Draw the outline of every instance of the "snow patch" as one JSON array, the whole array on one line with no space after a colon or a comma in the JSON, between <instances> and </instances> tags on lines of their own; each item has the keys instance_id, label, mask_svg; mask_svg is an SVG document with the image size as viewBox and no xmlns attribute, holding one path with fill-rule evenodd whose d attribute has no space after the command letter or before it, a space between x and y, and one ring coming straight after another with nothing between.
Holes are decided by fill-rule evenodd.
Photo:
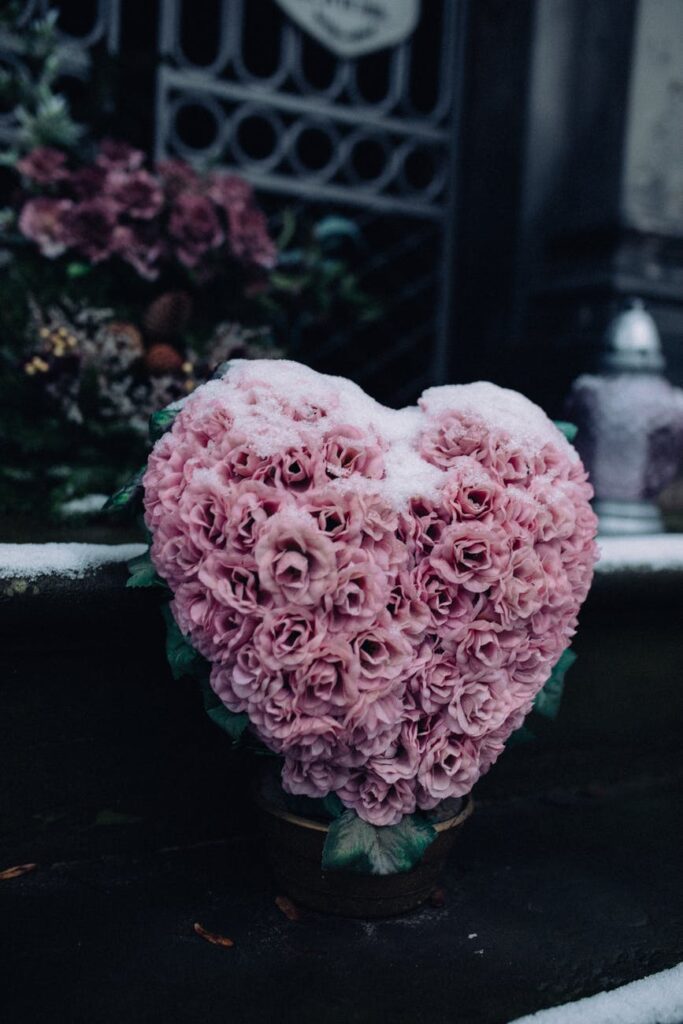
<instances>
[{"instance_id":1,"label":"snow patch","mask_svg":"<svg viewBox=\"0 0 683 1024\"><path fill-rule=\"evenodd\" d=\"M610 572L628 570L658 571L683 569L683 534L672 533L622 537L616 536L597 537L601 555L595 569L599 572Z\"/></svg>"},{"instance_id":2,"label":"snow patch","mask_svg":"<svg viewBox=\"0 0 683 1024\"><path fill-rule=\"evenodd\" d=\"M64 502L60 507L61 516L70 516L92 514L102 511L104 505L108 499L109 495L96 493L92 493Z\"/></svg>"},{"instance_id":3,"label":"snow patch","mask_svg":"<svg viewBox=\"0 0 683 1024\"><path fill-rule=\"evenodd\" d=\"M122 544L116 545L73 543L52 543L34 544L0 543L0 579L16 578L33 579L42 576L57 575L78 578L103 565L124 562L142 554L148 547L144 544Z\"/></svg>"},{"instance_id":4,"label":"snow patch","mask_svg":"<svg viewBox=\"0 0 683 1024\"><path fill-rule=\"evenodd\" d=\"M491 429L502 431L529 455L535 455L548 441L563 449L573 462L579 457L542 410L520 394L485 382L429 388L423 395L418 405L396 410L381 405L349 379L321 374L299 363L286 360L232 360L224 376L206 383L185 400L185 407L221 405L233 416L235 431L258 456L264 458L305 445L314 450L319 447L328 431L344 434L344 427L359 428L371 443L377 443L384 451L385 477L380 481L372 480L372 490L400 510L415 493L428 499L438 497L446 473L419 455L420 434L444 412L458 411L483 417ZM344 486L352 487L356 484L346 480Z\"/></svg>"},{"instance_id":5,"label":"snow patch","mask_svg":"<svg viewBox=\"0 0 683 1024\"><path fill-rule=\"evenodd\" d=\"M520 1018L510 1024L680 1024L683 1019L683 963L673 968L607 992Z\"/></svg>"}]
</instances>

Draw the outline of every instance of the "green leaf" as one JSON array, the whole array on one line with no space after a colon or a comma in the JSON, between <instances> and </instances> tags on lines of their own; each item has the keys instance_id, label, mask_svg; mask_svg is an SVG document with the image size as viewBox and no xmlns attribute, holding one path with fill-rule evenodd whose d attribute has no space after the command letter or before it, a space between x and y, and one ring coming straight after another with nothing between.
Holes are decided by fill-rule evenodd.
<instances>
[{"instance_id":1,"label":"green leaf","mask_svg":"<svg viewBox=\"0 0 683 1024\"><path fill-rule=\"evenodd\" d=\"M335 819L341 816L344 812L344 806L338 796L334 793L331 792L321 801L326 812L331 818Z\"/></svg>"},{"instance_id":2,"label":"green leaf","mask_svg":"<svg viewBox=\"0 0 683 1024\"><path fill-rule=\"evenodd\" d=\"M117 491L110 497L104 505L102 511L105 512L119 512L141 501L143 493L142 481L146 468L143 466Z\"/></svg>"},{"instance_id":3,"label":"green leaf","mask_svg":"<svg viewBox=\"0 0 683 1024\"><path fill-rule=\"evenodd\" d=\"M537 695L534 702L533 711L553 721L558 715L564 686L564 681L566 673L576 659L576 655L567 647L556 663L548 680L542 689Z\"/></svg>"},{"instance_id":4,"label":"green leaf","mask_svg":"<svg viewBox=\"0 0 683 1024\"><path fill-rule=\"evenodd\" d=\"M198 652L193 648L176 623L169 606L167 604L162 607L162 612L166 626L166 653L173 678L177 680L186 675L195 675L202 671L205 664L204 660Z\"/></svg>"},{"instance_id":5,"label":"green leaf","mask_svg":"<svg viewBox=\"0 0 683 1024\"><path fill-rule=\"evenodd\" d=\"M386 875L409 871L418 863L427 848L436 837L436 830L423 818L417 814L405 816L396 826L373 826L359 817L352 810L347 810L330 824L323 851L322 864L323 870L340 870L365 874Z\"/></svg>"},{"instance_id":6,"label":"green leaf","mask_svg":"<svg viewBox=\"0 0 683 1024\"><path fill-rule=\"evenodd\" d=\"M149 436L152 443L156 442L165 433L172 427L174 421L180 410L178 407L167 407L153 413L150 417L149 422Z\"/></svg>"},{"instance_id":7,"label":"green leaf","mask_svg":"<svg viewBox=\"0 0 683 1024\"><path fill-rule=\"evenodd\" d=\"M158 574L152 562L149 549L147 551L129 561L127 565L130 574L125 586L130 588L156 587L166 588L166 583Z\"/></svg>"},{"instance_id":8,"label":"green leaf","mask_svg":"<svg viewBox=\"0 0 683 1024\"><path fill-rule=\"evenodd\" d=\"M76 279L85 276L90 273L91 269L90 265L86 263L77 261L72 261L67 265L66 270L67 276L72 279Z\"/></svg>"},{"instance_id":9,"label":"green leaf","mask_svg":"<svg viewBox=\"0 0 683 1024\"><path fill-rule=\"evenodd\" d=\"M208 677L205 673L200 679L205 711L211 720L230 736L233 742L237 742L241 737L250 722L246 713L238 714L230 711L223 703L211 687Z\"/></svg>"},{"instance_id":10,"label":"green leaf","mask_svg":"<svg viewBox=\"0 0 683 1024\"><path fill-rule=\"evenodd\" d=\"M282 226L276 243L279 250L285 249L292 240L294 236L296 228L296 216L294 212L291 208L287 207L283 212L282 217Z\"/></svg>"},{"instance_id":11,"label":"green leaf","mask_svg":"<svg viewBox=\"0 0 683 1024\"><path fill-rule=\"evenodd\" d=\"M555 420L554 423L557 428L563 433L567 440L571 443L573 442L578 432L578 427L571 422L559 420Z\"/></svg>"},{"instance_id":12,"label":"green leaf","mask_svg":"<svg viewBox=\"0 0 683 1024\"><path fill-rule=\"evenodd\" d=\"M347 218L336 216L326 216L314 226L313 233L316 240L320 242L325 242L333 239L348 238L355 240L359 238L360 232L357 224Z\"/></svg>"}]
</instances>

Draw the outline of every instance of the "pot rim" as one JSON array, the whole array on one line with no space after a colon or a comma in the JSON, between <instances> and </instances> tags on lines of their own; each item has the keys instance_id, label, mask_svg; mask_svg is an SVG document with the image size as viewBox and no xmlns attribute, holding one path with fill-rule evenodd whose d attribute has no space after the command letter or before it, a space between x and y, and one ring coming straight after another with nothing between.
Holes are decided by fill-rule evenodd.
<instances>
[{"instance_id":1,"label":"pot rim","mask_svg":"<svg viewBox=\"0 0 683 1024\"><path fill-rule=\"evenodd\" d=\"M328 833L329 826L315 820L294 814L281 808L269 801L257 792L257 801L262 808L273 816L292 824L314 831ZM470 793L464 797L465 804L457 814L440 822L432 823L434 828L437 833L446 831L464 822L471 814L474 808L474 801Z\"/></svg>"}]
</instances>

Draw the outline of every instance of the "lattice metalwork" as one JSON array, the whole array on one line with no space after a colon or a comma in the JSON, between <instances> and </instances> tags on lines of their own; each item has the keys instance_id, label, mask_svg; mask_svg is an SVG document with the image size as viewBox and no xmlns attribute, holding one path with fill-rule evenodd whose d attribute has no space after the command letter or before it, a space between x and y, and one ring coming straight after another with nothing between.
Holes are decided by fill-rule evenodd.
<instances>
[{"instance_id":1,"label":"lattice metalwork","mask_svg":"<svg viewBox=\"0 0 683 1024\"><path fill-rule=\"evenodd\" d=\"M426 384L443 379L450 328L449 279L452 275L454 192L464 10L464 0L423 0L421 21L413 38L397 47L353 61L334 58L284 16L271 0L210 0L202 6L201 33L197 28L197 7L191 0L161 0L156 126L156 153L159 158L171 155L236 167L262 191L320 207L353 210L365 229L370 255L357 269L365 284L376 286L387 307L382 325L355 337L346 334L324 339L308 354L313 364L351 374L378 395L398 401L406 400Z\"/></svg>"}]
</instances>

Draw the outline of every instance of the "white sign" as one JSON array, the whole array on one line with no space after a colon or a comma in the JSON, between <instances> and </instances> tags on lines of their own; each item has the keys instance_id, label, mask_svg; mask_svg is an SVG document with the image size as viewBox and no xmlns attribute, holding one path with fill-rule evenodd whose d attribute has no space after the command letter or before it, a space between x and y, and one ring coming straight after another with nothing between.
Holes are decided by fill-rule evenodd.
<instances>
[{"instance_id":1,"label":"white sign","mask_svg":"<svg viewBox=\"0 0 683 1024\"><path fill-rule=\"evenodd\" d=\"M319 42L340 57L353 58L397 44L411 35L415 28L419 17L419 0L276 0L280 7L296 22Z\"/></svg>"}]
</instances>

